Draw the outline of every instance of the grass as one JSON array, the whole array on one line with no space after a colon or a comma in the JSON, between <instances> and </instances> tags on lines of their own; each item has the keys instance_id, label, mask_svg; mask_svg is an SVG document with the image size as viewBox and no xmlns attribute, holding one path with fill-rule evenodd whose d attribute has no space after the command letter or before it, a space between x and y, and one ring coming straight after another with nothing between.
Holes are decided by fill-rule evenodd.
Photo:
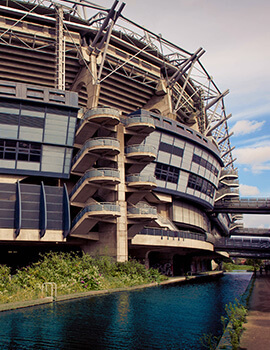
<instances>
[{"instance_id":1,"label":"grass","mask_svg":"<svg viewBox=\"0 0 270 350\"><path fill-rule=\"evenodd\" d=\"M228 262L230 263L224 263L223 266L223 270L229 272L231 272L237 270L250 271L254 271L254 267L250 265L239 265L232 263Z\"/></svg>"},{"instance_id":2,"label":"grass","mask_svg":"<svg viewBox=\"0 0 270 350\"><path fill-rule=\"evenodd\" d=\"M128 287L154 282L158 283L167 278L154 269L146 269L145 266L132 259L123 263L115 262L108 257L100 257L94 258L86 254L80 255L73 253L56 253L50 252L40 257L39 261L21 269L12 274L10 267L4 265L0 265L0 303L6 303L20 301L31 300L43 297L41 292L43 283L48 282L56 283L57 287L57 294L60 295L84 292L93 290L97 290Z\"/></svg>"}]
</instances>

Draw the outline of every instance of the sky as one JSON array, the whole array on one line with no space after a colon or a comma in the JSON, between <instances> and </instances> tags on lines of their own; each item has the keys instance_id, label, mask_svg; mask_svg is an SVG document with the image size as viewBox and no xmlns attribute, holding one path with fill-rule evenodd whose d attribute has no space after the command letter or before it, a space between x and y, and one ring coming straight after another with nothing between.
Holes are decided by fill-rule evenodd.
<instances>
[{"instance_id":1,"label":"sky","mask_svg":"<svg viewBox=\"0 0 270 350\"><path fill-rule=\"evenodd\" d=\"M156 33L161 33L162 37L190 52L195 52L200 46L207 51L202 57L201 61L221 91L230 90L230 94L225 97L225 102L227 114L232 113L232 117L229 121L229 126L234 135L231 139L231 145L236 147L232 155L238 159L234 164L238 168L241 197L270 197L270 70L269 66L270 60L270 0L125 0L126 5L122 13L126 17ZM270 215L244 215L244 227L260 227L270 228ZM94 2L106 7L111 7L114 0L99 0Z\"/></svg>"}]
</instances>

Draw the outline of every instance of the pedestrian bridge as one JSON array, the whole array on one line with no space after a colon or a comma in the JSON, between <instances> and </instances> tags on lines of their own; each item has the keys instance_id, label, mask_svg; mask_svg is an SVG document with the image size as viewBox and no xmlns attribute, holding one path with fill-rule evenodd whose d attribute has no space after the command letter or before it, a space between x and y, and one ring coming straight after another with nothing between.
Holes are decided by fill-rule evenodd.
<instances>
[{"instance_id":1,"label":"pedestrian bridge","mask_svg":"<svg viewBox=\"0 0 270 350\"><path fill-rule=\"evenodd\" d=\"M215 251L225 251L229 253L231 257L244 257L264 259L270 259L270 237L256 237L238 237L222 238L218 240L215 244Z\"/></svg>"},{"instance_id":2,"label":"pedestrian bridge","mask_svg":"<svg viewBox=\"0 0 270 350\"><path fill-rule=\"evenodd\" d=\"M227 199L225 198L216 202L213 210L214 212L223 213L231 213L254 214L270 214L270 198L241 198L233 197L235 198Z\"/></svg>"}]
</instances>

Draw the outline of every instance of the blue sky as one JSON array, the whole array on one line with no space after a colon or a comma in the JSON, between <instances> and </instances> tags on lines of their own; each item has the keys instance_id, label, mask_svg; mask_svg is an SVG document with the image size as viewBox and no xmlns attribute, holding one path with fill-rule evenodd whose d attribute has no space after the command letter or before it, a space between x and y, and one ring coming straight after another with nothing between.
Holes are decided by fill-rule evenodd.
<instances>
[{"instance_id":1,"label":"blue sky","mask_svg":"<svg viewBox=\"0 0 270 350\"><path fill-rule=\"evenodd\" d=\"M229 121L229 126L235 132L230 142L236 148L233 154L237 159L235 165L239 170L240 194L243 197L255 196L260 197L270 197L270 70L269 66L270 58L270 26L269 22L270 6L270 0L138 0L126 0L126 5L122 13L127 17L156 33L161 33L164 38L191 52L195 51L202 46L206 51L201 60L207 70L214 78L215 82L222 92L230 88L230 94L225 97L227 114L232 112L232 117ZM244 215L245 227L270 227L270 216ZM111 7L113 0L99 0L99 4L105 7Z\"/></svg>"}]
</instances>

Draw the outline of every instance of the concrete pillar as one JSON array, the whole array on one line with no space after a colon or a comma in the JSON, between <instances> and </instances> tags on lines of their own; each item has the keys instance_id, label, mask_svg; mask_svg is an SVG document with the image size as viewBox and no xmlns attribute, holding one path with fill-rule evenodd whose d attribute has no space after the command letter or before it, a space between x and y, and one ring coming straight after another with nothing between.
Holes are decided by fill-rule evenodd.
<instances>
[{"instance_id":1,"label":"concrete pillar","mask_svg":"<svg viewBox=\"0 0 270 350\"><path fill-rule=\"evenodd\" d=\"M118 203L120 207L120 217L117 218L116 231L116 253L117 261L123 262L128 260L128 241L127 218L127 205L125 195L125 191L126 187L125 182L125 149L124 130L124 126L120 123L117 128L117 137L120 143L120 152L118 156L118 169L120 173L120 182L117 187L118 191Z\"/></svg>"},{"instance_id":2,"label":"concrete pillar","mask_svg":"<svg viewBox=\"0 0 270 350\"><path fill-rule=\"evenodd\" d=\"M117 258L116 253L116 231L115 229L116 225L112 223L100 223L99 226L99 240L95 242L92 240L81 246L84 253L88 254L92 256L109 256L114 259L116 259Z\"/></svg>"}]
</instances>

